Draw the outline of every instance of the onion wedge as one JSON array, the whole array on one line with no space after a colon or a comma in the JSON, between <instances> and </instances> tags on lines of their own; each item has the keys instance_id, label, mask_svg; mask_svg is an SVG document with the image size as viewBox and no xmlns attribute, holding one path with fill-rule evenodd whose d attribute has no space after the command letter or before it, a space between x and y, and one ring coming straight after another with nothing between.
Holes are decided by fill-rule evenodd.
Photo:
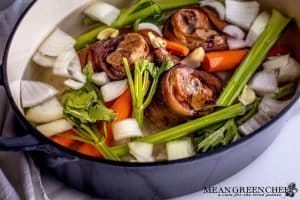
<instances>
[{"instance_id":1,"label":"onion wedge","mask_svg":"<svg viewBox=\"0 0 300 200\"><path fill-rule=\"evenodd\" d=\"M56 98L51 99L35 107L29 109L26 114L26 119L30 121L31 122L39 124L46 123L63 118L63 108L60 103Z\"/></svg>"},{"instance_id":2,"label":"onion wedge","mask_svg":"<svg viewBox=\"0 0 300 200\"><path fill-rule=\"evenodd\" d=\"M58 94L58 90L57 90L52 86L48 84L40 82L32 81L28 81L25 80L21 81L21 96L22 106L25 108L33 107L38 105L51 98Z\"/></svg>"},{"instance_id":3,"label":"onion wedge","mask_svg":"<svg viewBox=\"0 0 300 200\"><path fill-rule=\"evenodd\" d=\"M295 81L300 78L300 63L293 58L291 57L289 57L289 61L288 64L280 68L279 73L279 74L278 78L280 82L284 82Z\"/></svg>"},{"instance_id":4,"label":"onion wedge","mask_svg":"<svg viewBox=\"0 0 300 200\"><path fill-rule=\"evenodd\" d=\"M109 102L115 99L123 94L128 88L128 83L127 79L124 80L111 82L101 87L101 91L103 98L105 102Z\"/></svg>"},{"instance_id":5,"label":"onion wedge","mask_svg":"<svg viewBox=\"0 0 300 200\"><path fill-rule=\"evenodd\" d=\"M193 149L194 149L192 142L190 138L186 138L188 139L184 139L168 142L166 145L167 150L168 160L175 160L190 157L194 155L195 153Z\"/></svg>"},{"instance_id":6,"label":"onion wedge","mask_svg":"<svg viewBox=\"0 0 300 200\"><path fill-rule=\"evenodd\" d=\"M253 46L253 45L257 40L258 38L261 34L266 28L270 19L271 16L270 15L268 12L264 11L257 17L256 18L251 27L247 36L246 40L249 47Z\"/></svg>"},{"instance_id":7,"label":"onion wedge","mask_svg":"<svg viewBox=\"0 0 300 200\"><path fill-rule=\"evenodd\" d=\"M223 30L223 32L234 38L239 40L243 40L244 39L245 35L244 31L239 28L239 27L232 25L227 25Z\"/></svg>"},{"instance_id":8,"label":"onion wedge","mask_svg":"<svg viewBox=\"0 0 300 200\"><path fill-rule=\"evenodd\" d=\"M154 24L150 23L140 23L138 26L138 30L151 30L158 34L158 35L162 37L163 36L162 32L160 28Z\"/></svg>"},{"instance_id":9,"label":"onion wedge","mask_svg":"<svg viewBox=\"0 0 300 200\"><path fill-rule=\"evenodd\" d=\"M249 46L247 42L248 41L238 39L230 38L227 41L228 45L230 50L236 50L245 48Z\"/></svg>"},{"instance_id":10,"label":"onion wedge","mask_svg":"<svg viewBox=\"0 0 300 200\"><path fill-rule=\"evenodd\" d=\"M282 56L278 56L274 57L270 60L265 62L264 64L263 62L263 66L266 71L271 71L279 69L284 66L288 65L290 56L288 55L284 55Z\"/></svg>"},{"instance_id":11,"label":"onion wedge","mask_svg":"<svg viewBox=\"0 0 300 200\"><path fill-rule=\"evenodd\" d=\"M72 129L73 127L74 126L67 121L68 120L62 119L60 120L54 121L47 124L41 125L36 127L36 129L46 136L48 137L52 137L53 136L64 132Z\"/></svg>"},{"instance_id":12,"label":"onion wedge","mask_svg":"<svg viewBox=\"0 0 300 200\"><path fill-rule=\"evenodd\" d=\"M136 137L142 137L143 135L141 130L136 120L137 119L127 119L113 123L112 127L114 138L117 141L129 138Z\"/></svg>"},{"instance_id":13,"label":"onion wedge","mask_svg":"<svg viewBox=\"0 0 300 200\"><path fill-rule=\"evenodd\" d=\"M65 85L70 88L76 90L80 89L81 88L86 84L81 82L79 82L71 79L67 79L69 80L64 81L64 85Z\"/></svg>"},{"instance_id":14,"label":"onion wedge","mask_svg":"<svg viewBox=\"0 0 300 200\"><path fill-rule=\"evenodd\" d=\"M120 13L120 10L114 6L110 4L100 1L98 1L88 7L84 12L87 15L91 18L97 21L99 21L105 24L110 26L118 17Z\"/></svg>"},{"instance_id":15,"label":"onion wedge","mask_svg":"<svg viewBox=\"0 0 300 200\"><path fill-rule=\"evenodd\" d=\"M84 76L81 71L81 67L79 59L75 50L73 48L69 50L64 52L58 56L54 64L53 73L56 75L64 77L69 78L73 76L74 79L80 79L77 81L85 82L86 80L82 77ZM81 75L78 74L81 73Z\"/></svg>"},{"instance_id":16,"label":"onion wedge","mask_svg":"<svg viewBox=\"0 0 300 200\"><path fill-rule=\"evenodd\" d=\"M276 100L269 96L264 96L264 97L262 101L259 106L259 110L264 113L271 117L273 117L280 113L290 102L290 100L280 101Z\"/></svg>"},{"instance_id":17,"label":"onion wedge","mask_svg":"<svg viewBox=\"0 0 300 200\"><path fill-rule=\"evenodd\" d=\"M251 88L257 92L258 94L262 94L262 95L274 93L278 88L277 76L276 75L275 71L268 72L266 71L259 71L261 72L257 72L250 81L249 86Z\"/></svg>"},{"instance_id":18,"label":"onion wedge","mask_svg":"<svg viewBox=\"0 0 300 200\"><path fill-rule=\"evenodd\" d=\"M43 53L37 52L33 57L32 59L34 63L38 64L40 66L45 67L49 67L49 68L53 67L54 64L56 59L55 57L51 57L46 55L41 54Z\"/></svg>"},{"instance_id":19,"label":"onion wedge","mask_svg":"<svg viewBox=\"0 0 300 200\"><path fill-rule=\"evenodd\" d=\"M134 156L137 160L139 162L153 162L154 160L153 155L152 157L153 151L153 144L138 142L132 142L128 144L130 150L130 154Z\"/></svg>"},{"instance_id":20,"label":"onion wedge","mask_svg":"<svg viewBox=\"0 0 300 200\"><path fill-rule=\"evenodd\" d=\"M92 77L92 79L95 85L96 84L97 86L101 86L106 84L110 82L110 80L107 75L106 72L101 72L99 73L94 73Z\"/></svg>"},{"instance_id":21,"label":"onion wedge","mask_svg":"<svg viewBox=\"0 0 300 200\"><path fill-rule=\"evenodd\" d=\"M255 19L259 13L260 7L259 3L255 1L245 1L231 0L227 0L225 1L226 7L226 20L231 23L248 30Z\"/></svg>"},{"instance_id":22,"label":"onion wedge","mask_svg":"<svg viewBox=\"0 0 300 200\"><path fill-rule=\"evenodd\" d=\"M60 29L56 29L45 41L38 50L44 55L55 57L59 56L62 53L74 47L74 46L76 42L73 38L64 32Z\"/></svg>"},{"instance_id":23,"label":"onion wedge","mask_svg":"<svg viewBox=\"0 0 300 200\"><path fill-rule=\"evenodd\" d=\"M248 135L259 129L261 127L267 123L271 120L271 117L263 112L259 111L259 112L246 122L239 127L239 131L244 135Z\"/></svg>"}]
</instances>

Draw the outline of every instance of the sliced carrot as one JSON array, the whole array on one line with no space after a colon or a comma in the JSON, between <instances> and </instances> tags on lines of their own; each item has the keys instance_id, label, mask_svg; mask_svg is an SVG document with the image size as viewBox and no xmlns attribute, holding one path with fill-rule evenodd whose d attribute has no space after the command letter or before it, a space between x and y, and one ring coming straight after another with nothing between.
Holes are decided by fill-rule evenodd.
<instances>
[{"instance_id":1,"label":"sliced carrot","mask_svg":"<svg viewBox=\"0 0 300 200\"><path fill-rule=\"evenodd\" d=\"M130 91L129 89L124 93L115 101L111 107L111 109L117 112L117 117L114 122L122 120L130 117L132 112L132 100ZM106 145L111 146L114 140L113 136L112 127L112 123L110 124L106 124L107 136L106 134L105 144L108 144ZM102 129L102 124L99 124L99 129Z\"/></svg>"},{"instance_id":2,"label":"sliced carrot","mask_svg":"<svg viewBox=\"0 0 300 200\"><path fill-rule=\"evenodd\" d=\"M166 49L172 53L179 56L186 56L188 55L190 51L189 52L189 48L182 44L177 43L172 41L167 41L167 44Z\"/></svg>"},{"instance_id":3,"label":"sliced carrot","mask_svg":"<svg viewBox=\"0 0 300 200\"><path fill-rule=\"evenodd\" d=\"M102 158L102 156L98 150L93 146L89 144L83 143L78 147L77 151L85 155L86 155L98 158Z\"/></svg>"},{"instance_id":4,"label":"sliced carrot","mask_svg":"<svg viewBox=\"0 0 300 200\"><path fill-rule=\"evenodd\" d=\"M75 141L72 139L68 137L56 135L57 136L52 136L51 139L52 140L57 143L61 145L62 146L67 147L71 147L72 145ZM70 131L67 131L61 134L66 134L75 135L75 132L72 130L68 130Z\"/></svg>"},{"instance_id":5,"label":"sliced carrot","mask_svg":"<svg viewBox=\"0 0 300 200\"><path fill-rule=\"evenodd\" d=\"M206 54L203 62L202 65L205 71L210 73L214 72L231 71L235 69L244 59L250 50L246 49L242 49L242 50L222 51L211 52Z\"/></svg>"},{"instance_id":6,"label":"sliced carrot","mask_svg":"<svg viewBox=\"0 0 300 200\"><path fill-rule=\"evenodd\" d=\"M115 121L119 121L127 118L131 115L132 109L132 100L130 91L129 89L121 95L114 103L111 107L111 109L118 113L117 118L116 117Z\"/></svg>"}]
</instances>

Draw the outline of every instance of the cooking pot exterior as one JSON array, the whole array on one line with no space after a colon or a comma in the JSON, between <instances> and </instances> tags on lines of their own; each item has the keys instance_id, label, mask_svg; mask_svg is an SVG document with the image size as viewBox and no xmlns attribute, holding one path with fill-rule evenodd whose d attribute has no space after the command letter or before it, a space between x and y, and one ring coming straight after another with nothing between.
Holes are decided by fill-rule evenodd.
<instances>
[{"instance_id":1,"label":"cooking pot exterior","mask_svg":"<svg viewBox=\"0 0 300 200\"><path fill-rule=\"evenodd\" d=\"M220 149L219 152L202 158L170 164L163 164L156 166L125 166L109 165L82 159L61 163L61 158L51 158L46 155L38 156L36 160L39 164L43 163L43 165L48 166L49 170L62 181L76 189L102 198L115 199L165 199L180 196L199 191L205 187L213 185L231 176L246 166L254 160L271 144L278 134L284 122L288 118L287 114L278 121L259 133L255 136L242 143L225 150Z\"/></svg>"},{"instance_id":2,"label":"cooking pot exterior","mask_svg":"<svg viewBox=\"0 0 300 200\"><path fill-rule=\"evenodd\" d=\"M48 169L61 180L76 189L99 197L113 199L164 199L183 195L198 191L206 187L217 183L231 176L246 166L258 157L273 141L279 133L284 123L288 118L292 104L273 121L251 135L232 145L190 158L178 161L145 164L131 163L117 163L91 159L61 147L44 137L26 121L20 109L19 84L26 68L23 63L28 63L39 44L55 26L60 24L62 19L66 18L67 24L63 27L67 30L77 24L82 10L90 1L74 0L63 1L57 0L40 0L35 3L15 30L6 49L3 71L4 83L10 101L18 117L29 135L18 138L0 138L0 149L20 151L30 151L37 164L41 165L43 169ZM298 2L291 0L284 1L264 0L261 4L274 6L300 21L300 14L296 11L299 7ZM69 18L68 13L78 13ZM33 32L28 26L38 28ZM55 9L57 15L53 15ZM120 1L113 1L118 4Z\"/></svg>"}]
</instances>

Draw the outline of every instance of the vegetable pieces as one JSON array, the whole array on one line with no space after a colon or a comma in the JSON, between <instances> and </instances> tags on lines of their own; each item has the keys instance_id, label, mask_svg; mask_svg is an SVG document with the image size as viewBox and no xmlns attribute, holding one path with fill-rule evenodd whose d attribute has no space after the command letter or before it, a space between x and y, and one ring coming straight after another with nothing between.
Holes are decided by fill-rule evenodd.
<instances>
[{"instance_id":1,"label":"vegetable pieces","mask_svg":"<svg viewBox=\"0 0 300 200\"><path fill-rule=\"evenodd\" d=\"M49 123L37 126L36 129L46 136L46 137L50 137L61 133L69 130L73 128L72 124L70 124L67 120L63 119L61 119L59 120L53 121Z\"/></svg>"},{"instance_id":2,"label":"vegetable pieces","mask_svg":"<svg viewBox=\"0 0 300 200\"><path fill-rule=\"evenodd\" d=\"M196 68L200 67L200 66L204 59L205 55L205 53L204 48L200 47L198 48L197 48L193 51L186 57L181 61L181 64L184 64L194 68Z\"/></svg>"},{"instance_id":3,"label":"vegetable pieces","mask_svg":"<svg viewBox=\"0 0 300 200\"><path fill-rule=\"evenodd\" d=\"M93 79L93 67L90 63L84 68L84 72L87 78L87 81L83 88L76 90L71 90L65 93L63 97L63 101L64 113L66 119L74 126L74 130L77 135L61 134L60 136L64 137L68 137L74 140L79 141L85 143L82 151L86 152L90 155L95 156L95 153L90 154L92 153L95 147L101 154L105 159L114 160L119 160L119 157L114 154L108 147L105 142L107 134L105 127L102 134L98 131L97 123L100 121L112 121L116 118L116 114L113 110L109 109L105 106L99 91L97 87L92 83ZM102 122L104 128L105 126L105 122ZM88 151L85 149L90 149Z\"/></svg>"},{"instance_id":4,"label":"vegetable pieces","mask_svg":"<svg viewBox=\"0 0 300 200\"><path fill-rule=\"evenodd\" d=\"M125 119L114 123L112 126L114 138L117 142L118 141L134 137L141 137L144 135L139 127L139 125L136 120L137 119Z\"/></svg>"},{"instance_id":5,"label":"vegetable pieces","mask_svg":"<svg viewBox=\"0 0 300 200\"><path fill-rule=\"evenodd\" d=\"M152 144L145 143L139 142L133 142L128 144L130 150L130 154L134 156L137 160L139 162L153 162L154 160L152 153L153 155L153 148L154 148Z\"/></svg>"},{"instance_id":6,"label":"vegetable pieces","mask_svg":"<svg viewBox=\"0 0 300 200\"><path fill-rule=\"evenodd\" d=\"M138 139L136 141L155 144L161 144L184 137L200 129L208 127L212 125L235 117L241 115L244 111L244 106L241 104L237 104L220 110L200 118L185 123L157 133ZM127 155L129 153L129 149L127 144L114 147L111 149L116 155L123 156Z\"/></svg>"},{"instance_id":7,"label":"vegetable pieces","mask_svg":"<svg viewBox=\"0 0 300 200\"><path fill-rule=\"evenodd\" d=\"M65 116L74 118L82 123L94 123L101 120L107 121L111 121L116 118L116 114L113 110L106 108L103 102L102 102L100 93L98 89L92 82L92 73L88 71L92 71L92 66L88 64L85 69L86 73L89 80L81 89L77 90L71 90L65 93L63 97L63 101L64 111Z\"/></svg>"},{"instance_id":8,"label":"vegetable pieces","mask_svg":"<svg viewBox=\"0 0 300 200\"><path fill-rule=\"evenodd\" d=\"M286 18L280 13L276 10L273 10L271 18L266 29L260 36L242 64L238 68L222 93L217 102L218 106L227 106L232 105L240 94L244 87L260 65L264 60L267 54L274 44L278 39L281 33L290 21L290 18Z\"/></svg>"},{"instance_id":9,"label":"vegetable pieces","mask_svg":"<svg viewBox=\"0 0 300 200\"><path fill-rule=\"evenodd\" d=\"M173 65L173 63L169 61L164 62L160 68L158 68L152 63L146 60L139 60L135 62L134 75L134 79L132 76L129 65L127 59L124 58L123 60L130 88L131 94L132 94L133 112L134 117L136 118L141 129L143 126L144 110L149 106L158 86L158 82L159 78L162 74L164 72L170 69ZM152 82L150 84L150 77L152 78Z\"/></svg>"},{"instance_id":10,"label":"vegetable pieces","mask_svg":"<svg viewBox=\"0 0 300 200\"><path fill-rule=\"evenodd\" d=\"M54 135L56 136L52 136L51 139L52 140L64 147L66 147L70 148L72 144L74 144L75 141L72 139L68 137L62 137L58 135ZM76 134L73 130L69 130L63 133L60 134L71 135L76 135Z\"/></svg>"},{"instance_id":11,"label":"vegetable pieces","mask_svg":"<svg viewBox=\"0 0 300 200\"><path fill-rule=\"evenodd\" d=\"M278 88L278 84L276 74L276 72L274 71L269 72L264 70L256 73L250 81L249 83L249 87L256 91L258 94L263 95L270 94L274 93L277 89Z\"/></svg>"},{"instance_id":12,"label":"vegetable pieces","mask_svg":"<svg viewBox=\"0 0 300 200\"><path fill-rule=\"evenodd\" d=\"M124 93L128 88L128 84L126 78L125 80L117 81L112 82L108 83L101 87L101 92L103 99L105 102L109 102L114 100Z\"/></svg>"},{"instance_id":13,"label":"vegetable pieces","mask_svg":"<svg viewBox=\"0 0 300 200\"><path fill-rule=\"evenodd\" d=\"M24 108L28 108L36 106L52 98L58 94L58 90L52 86L43 82L33 81L22 80L20 84L21 90L21 97L22 105Z\"/></svg>"},{"instance_id":14,"label":"vegetable pieces","mask_svg":"<svg viewBox=\"0 0 300 200\"><path fill-rule=\"evenodd\" d=\"M225 0L226 14L226 20L229 22L239 26L245 29L249 29L252 23L258 14L260 7L259 3L256 1L247 1L229 0Z\"/></svg>"},{"instance_id":15,"label":"vegetable pieces","mask_svg":"<svg viewBox=\"0 0 300 200\"><path fill-rule=\"evenodd\" d=\"M93 85L87 83L84 87L78 90L73 90L69 92L64 95L64 103L63 101L64 109L64 114L70 117L73 117L83 123L94 123L101 120L107 121L111 121L115 119L116 115L117 114L113 111L105 107L104 103L99 99L98 93L95 89Z\"/></svg>"},{"instance_id":16,"label":"vegetable pieces","mask_svg":"<svg viewBox=\"0 0 300 200\"><path fill-rule=\"evenodd\" d=\"M39 50L39 52L43 55L54 57L56 57L60 55L60 54L73 48L75 41L72 37L64 32L60 29L56 29L44 42L40 47Z\"/></svg>"},{"instance_id":17,"label":"vegetable pieces","mask_svg":"<svg viewBox=\"0 0 300 200\"><path fill-rule=\"evenodd\" d=\"M193 145L191 139L192 138L186 138L182 139L169 142L166 145L168 160L175 160L190 157L194 155L195 154Z\"/></svg>"},{"instance_id":18,"label":"vegetable pieces","mask_svg":"<svg viewBox=\"0 0 300 200\"><path fill-rule=\"evenodd\" d=\"M93 145L85 143L81 145L80 145L77 150L79 152L85 155L97 158L102 158L102 156L97 148L96 149Z\"/></svg>"},{"instance_id":19,"label":"vegetable pieces","mask_svg":"<svg viewBox=\"0 0 300 200\"><path fill-rule=\"evenodd\" d=\"M181 44L171 41L167 41L167 44L166 49L172 53L179 56L187 56L189 53L189 48Z\"/></svg>"},{"instance_id":20,"label":"vegetable pieces","mask_svg":"<svg viewBox=\"0 0 300 200\"><path fill-rule=\"evenodd\" d=\"M236 122L232 119L224 123L222 123L216 126L206 129L203 130L198 133L201 136L197 137L196 137L194 141L196 146L196 150L199 152L205 152L211 149L213 149L217 147L222 145L225 146L231 143L240 139L241 137L239 134L237 126L235 123Z\"/></svg>"},{"instance_id":21,"label":"vegetable pieces","mask_svg":"<svg viewBox=\"0 0 300 200\"><path fill-rule=\"evenodd\" d=\"M107 25L111 25L118 17L120 13L120 10L112 5L101 1L98 1L88 7L84 12L84 13L92 19L98 21L99 21Z\"/></svg>"},{"instance_id":22,"label":"vegetable pieces","mask_svg":"<svg viewBox=\"0 0 300 200\"><path fill-rule=\"evenodd\" d=\"M112 130L112 126L114 123L131 117L132 109L132 100L130 91L129 89L119 97L113 104L111 108L113 110L117 113L117 116L115 120L111 123L106 123L106 133L105 144L110 145L112 144L114 139L113 136ZM100 129L103 129L102 124L100 124Z\"/></svg>"},{"instance_id":23,"label":"vegetable pieces","mask_svg":"<svg viewBox=\"0 0 300 200\"><path fill-rule=\"evenodd\" d=\"M251 104L255 101L256 97L256 94L253 89L252 89L246 85L243 90L242 94L239 97L239 101L244 105L246 106Z\"/></svg>"},{"instance_id":24,"label":"vegetable pieces","mask_svg":"<svg viewBox=\"0 0 300 200\"><path fill-rule=\"evenodd\" d=\"M113 110L117 113L117 116L115 120L114 121L124 120L125 119L130 117L132 109L132 100L130 91L129 89L119 97L114 103L111 108Z\"/></svg>"},{"instance_id":25,"label":"vegetable pieces","mask_svg":"<svg viewBox=\"0 0 300 200\"><path fill-rule=\"evenodd\" d=\"M205 71L210 73L214 72L231 71L235 69L243 60L246 56L249 51L247 50L249 49L244 49L242 50L223 51L213 52L207 53L204 59L203 63L203 67Z\"/></svg>"},{"instance_id":26,"label":"vegetable pieces","mask_svg":"<svg viewBox=\"0 0 300 200\"><path fill-rule=\"evenodd\" d=\"M287 84L281 87L276 90L274 95L274 99L278 100L286 97L293 94L294 93L296 89L297 83L292 82L292 83Z\"/></svg>"},{"instance_id":27,"label":"vegetable pieces","mask_svg":"<svg viewBox=\"0 0 300 200\"><path fill-rule=\"evenodd\" d=\"M33 123L40 124L47 123L56 120L62 119L63 117L63 108L60 103L56 98L53 98L37 106L30 108L26 113L26 119Z\"/></svg>"}]
</instances>

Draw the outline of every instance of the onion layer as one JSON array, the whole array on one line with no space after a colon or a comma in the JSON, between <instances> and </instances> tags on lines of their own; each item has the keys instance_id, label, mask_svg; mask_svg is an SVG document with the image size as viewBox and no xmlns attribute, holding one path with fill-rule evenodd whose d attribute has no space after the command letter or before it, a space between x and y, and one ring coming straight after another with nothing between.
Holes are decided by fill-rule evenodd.
<instances>
[{"instance_id":1,"label":"onion layer","mask_svg":"<svg viewBox=\"0 0 300 200\"><path fill-rule=\"evenodd\" d=\"M21 80L21 96L22 104L23 108L27 108L36 106L53 97L58 94L58 90L57 90L52 86L48 84L40 82L30 81L23 80L22 82Z\"/></svg>"},{"instance_id":2,"label":"onion layer","mask_svg":"<svg viewBox=\"0 0 300 200\"><path fill-rule=\"evenodd\" d=\"M55 57L59 56L60 54L73 48L76 42L72 37L64 32L60 29L56 29L45 41L38 50L44 55Z\"/></svg>"},{"instance_id":3,"label":"onion layer","mask_svg":"<svg viewBox=\"0 0 300 200\"><path fill-rule=\"evenodd\" d=\"M124 93L128 88L127 78L126 80L110 82L105 85L101 87L101 93L105 102L109 102L115 99Z\"/></svg>"},{"instance_id":4,"label":"onion layer","mask_svg":"<svg viewBox=\"0 0 300 200\"><path fill-rule=\"evenodd\" d=\"M87 15L91 18L95 20L99 21L105 24L110 26L118 17L120 13L120 10L114 6L110 4L100 1L98 1L88 7L84 12Z\"/></svg>"}]
</instances>

